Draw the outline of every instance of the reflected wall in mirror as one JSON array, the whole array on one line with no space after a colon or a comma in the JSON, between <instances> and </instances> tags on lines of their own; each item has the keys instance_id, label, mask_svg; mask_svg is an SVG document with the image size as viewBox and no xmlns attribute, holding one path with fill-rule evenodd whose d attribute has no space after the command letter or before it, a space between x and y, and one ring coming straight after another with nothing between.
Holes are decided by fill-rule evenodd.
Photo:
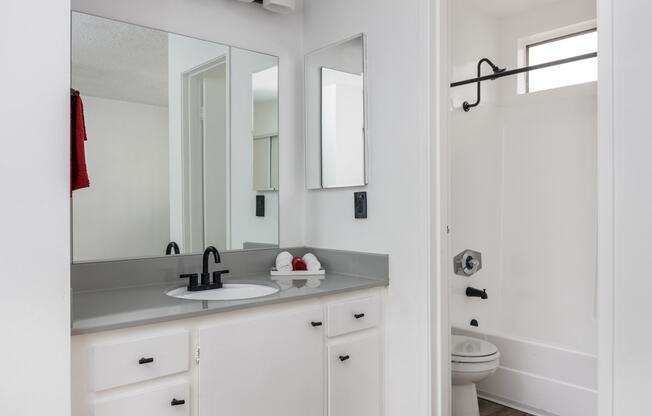
<instances>
[{"instance_id":1,"label":"reflected wall in mirror","mask_svg":"<svg viewBox=\"0 0 652 416\"><path fill-rule=\"evenodd\" d=\"M366 89L365 36L361 34L345 41L329 46L306 55L305 59L306 145L306 180L308 189L330 188L362 186L367 184Z\"/></svg>"},{"instance_id":2,"label":"reflected wall in mirror","mask_svg":"<svg viewBox=\"0 0 652 416\"><path fill-rule=\"evenodd\" d=\"M91 184L89 188L74 191L72 200L73 262L163 256L170 241L177 243L181 254L198 253L211 244L221 250L278 246L278 57L74 12L72 18L72 88L78 90L83 100L87 133L86 160ZM266 199L264 216L256 216L256 197L263 191ZM266 153L262 154L257 143L263 134L267 135Z\"/></svg>"}]
</instances>

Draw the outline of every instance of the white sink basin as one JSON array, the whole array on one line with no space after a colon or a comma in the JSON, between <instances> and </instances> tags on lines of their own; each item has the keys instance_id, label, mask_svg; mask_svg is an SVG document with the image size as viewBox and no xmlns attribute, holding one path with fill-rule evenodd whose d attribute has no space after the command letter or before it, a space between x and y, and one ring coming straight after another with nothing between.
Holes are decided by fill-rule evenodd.
<instances>
[{"instance_id":1,"label":"white sink basin","mask_svg":"<svg viewBox=\"0 0 652 416\"><path fill-rule=\"evenodd\" d=\"M201 291L188 291L186 287L178 288L165 293L169 296L183 299L212 301L223 300L238 300L256 298L270 295L278 292L280 289L271 286L252 284L224 284L222 289L213 289Z\"/></svg>"}]
</instances>

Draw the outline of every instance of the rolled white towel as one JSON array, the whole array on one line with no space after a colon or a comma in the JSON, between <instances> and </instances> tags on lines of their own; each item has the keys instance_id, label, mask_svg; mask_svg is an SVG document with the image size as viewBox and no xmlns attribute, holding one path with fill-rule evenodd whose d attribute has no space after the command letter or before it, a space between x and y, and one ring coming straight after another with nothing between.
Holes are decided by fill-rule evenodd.
<instances>
[{"instance_id":1,"label":"rolled white towel","mask_svg":"<svg viewBox=\"0 0 652 416\"><path fill-rule=\"evenodd\" d=\"M303 256L303 259L306 264L308 270L311 271L316 271L321 270L321 264L315 255L311 253L308 253Z\"/></svg>"},{"instance_id":2,"label":"rolled white towel","mask_svg":"<svg viewBox=\"0 0 652 416\"><path fill-rule=\"evenodd\" d=\"M288 251L283 251L277 255L275 263L276 269L279 271L293 271L292 261L293 257Z\"/></svg>"}]
</instances>

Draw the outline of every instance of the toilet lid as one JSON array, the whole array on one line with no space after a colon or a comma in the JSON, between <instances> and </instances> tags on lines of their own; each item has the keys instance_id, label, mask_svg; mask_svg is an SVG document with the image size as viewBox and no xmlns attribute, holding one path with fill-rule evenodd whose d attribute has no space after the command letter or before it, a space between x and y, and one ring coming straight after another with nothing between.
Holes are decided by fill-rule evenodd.
<instances>
[{"instance_id":1,"label":"toilet lid","mask_svg":"<svg viewBox=\"0 0 652 416\"><path fill-rule=\"evenodd\" d=\"M472 358L487 357L495 354L499 351L496 346L490 342L475 338L457 335L452 335L452 344L451 353L453 357L461 357Z\"/></svg>"}]
</instances>

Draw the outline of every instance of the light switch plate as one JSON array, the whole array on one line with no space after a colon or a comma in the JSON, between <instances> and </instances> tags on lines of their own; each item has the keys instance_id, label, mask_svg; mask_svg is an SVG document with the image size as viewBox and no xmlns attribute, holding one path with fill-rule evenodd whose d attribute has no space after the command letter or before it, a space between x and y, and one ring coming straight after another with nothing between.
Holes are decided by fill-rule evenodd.
<instances>
[{"instance_id":1,"label":"light switch plate","mask_svg":"<svg viewBox=\"0 0 652 416\"><path fill-rule=\"evenodd\" d=\"M367 192L354 192L354 214L356 219L367 219Z\"/></svg>"}]
</instances>

